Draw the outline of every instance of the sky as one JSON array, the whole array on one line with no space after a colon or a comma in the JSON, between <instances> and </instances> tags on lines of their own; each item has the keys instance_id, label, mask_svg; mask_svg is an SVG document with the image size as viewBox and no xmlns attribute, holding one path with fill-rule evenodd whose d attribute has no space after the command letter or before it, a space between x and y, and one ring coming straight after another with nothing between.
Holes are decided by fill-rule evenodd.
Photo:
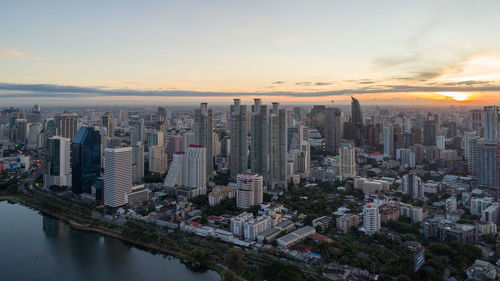
<instances>
[{"instance_id":1,"label":"sky","mask_svg":"<svg viewBox=\"0 0 500 281\"><path fill-rule=\"evenodd\" d=\"M0 0L0 105L27 105L35 103L64 105L101 104L193 104L205 101L215 104L229 103L235 96L248 103L257 96L266 102L275 101L292 104L348 103L352 94L364 104L379 105L483 105L500 103L500 1L477 0L387 1L284 0L222 1L138 1L120 0L94 1L52 0L14 1Z\"/></svg>"}]
</instances>

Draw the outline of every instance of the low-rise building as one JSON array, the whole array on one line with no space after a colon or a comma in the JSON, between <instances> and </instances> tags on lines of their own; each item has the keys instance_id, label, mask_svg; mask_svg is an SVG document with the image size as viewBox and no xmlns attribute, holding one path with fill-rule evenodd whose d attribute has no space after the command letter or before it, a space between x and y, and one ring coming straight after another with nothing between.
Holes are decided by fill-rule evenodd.
<instances>
[{"instance_id":1,"label":"low-rise building","mask_svg":"<svg viewBox=\"0 0 500 281\"><path fill-rule=\"evenodd\" d=\"M287 248L307 237L312 235L316 233L315 228L314 228L310 226L306 226L288 234L277 239L277 243L279 247L283 248Z\"/></svg>"},{"instance_id":2,"label":"low-rise building","mask_svg":"<svg viewBox=\"0 0 500 281\"><path fill-rule=\"evenodd\" d=\"M484 276L490 279L491 280L496 280L497 276L497 271L495 266L485 261L480 260L476 260L473 265L466 269L466 273L468 278L468 280L484 280Z\"/></svg>"},{"instance_id":3,"label":"low-rise building","mask_svg":"<svg viewBox=\"0 0 500 281\"><path fill-rule=\"evenodd\" d=\"M312 226L316 228L319 226L320 227L322 232L326 231L329 228L332 218L328 216L324 216L317 218L312 221Z\"/></svg>"},{"instance_id":4,"label":"low-rise building","mask_svg":"<svg viewBox=\"0 0 500 281\"><path fill-rule=\"evenodd\" d=\"M344 214L339 217L336 220L337 229L345 233L348 232L351 227L358 227L359 225L360 219L358 215L352 214Z\"/></svg>"},{"instance_id":5,"label":"low-rise building","mask_svg":"<svg viewBox=\"0 0 500 281\"><path fill-rule=\"evenodd\" d=\"M258 235L271 228L272 224L272 220L270 216L261 216L254 219L249 220L244 223L244 235L245 239L253 241L253 240L257 240L258 236Z\"/></svg>"},{"instance_id":6,"label":"low-rise building","mask_svg":"<svg viewBox=\"0 0 500 281\"><path fill-rule=\"evenodd\" d=\"M401 216L407 217L411 219L413 223L422 222L424 218L423 208L403 203L399 203L400 215Z\"/></svg>"},{"instance_id":7,"label":"low-rise building","mask_svg":"<svg viewBox=\"0 0 500 281\"><path fill-rule=\"evenodd\" d=\"M398 220L398 219L400 215L400 210L399 206L397 202L389 202L383 204L379 206L379 210L380 218L381 223L386 223L391 220Z\"/></svg>"},{"instance_id":8,"label":"low-rise building","mask_svg":"<svg viewBox=\"0 0 500 281\"><path fill-rule=\"evenodd\" d=\"M237 236L243 236L244 230L244 223L254 218L253 214L245 212L244 212L239 215L232 218L231 217L230 223L230 227L231 233L232 233Z\"/></svg>"},{"instance_id":9,"label":"low-rise building","mask_svg":"<svg viewBox=\"0 0 500 281\"><path fill-rule=\"evenodd\" d=\"M212 190L208 195L209 205L212 206L219 205L220 201L228 198L234 198L236 193L236 191L233 187L227 186L217 186L212 189Z\"/></svg>"}]
</instances>

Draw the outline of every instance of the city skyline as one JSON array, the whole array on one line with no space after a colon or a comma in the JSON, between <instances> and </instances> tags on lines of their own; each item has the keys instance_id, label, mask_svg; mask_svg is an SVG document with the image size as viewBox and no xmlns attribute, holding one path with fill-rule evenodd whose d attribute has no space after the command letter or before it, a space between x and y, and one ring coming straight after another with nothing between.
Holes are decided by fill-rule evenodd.
<instances>
[{"instance_id":1,"label":"city skyline","mask_svg":"<svg viewBox=\"0 0 500 281\"><path fill-rule=\"evenodd\" d=\"M275 101L285 104L327 104L333 100L337 104L349 104L351 94L367 105L405 105L409 102L416 105L465 105L478 106L500 102L500 41L493 32L500 28L500 22L495 12L500 4L493 1L422 1L408 4L395 1L352 3L337 1L317 1L305 3L300 1L239 3L220 1L208 3L202 1L186 2L149 1L148 5L127 1L100 3L98 7L91 1L83 3L35 2L8 2L0 20L2 26L16 26L0 31L0 102L5 105L28 105L35 99L42 105L153 104L160 102L174 105L199 103L200 98L212 104L229 104L234 97L247 104L256 96L266 102Z\"/></svg>"}]
</instances>

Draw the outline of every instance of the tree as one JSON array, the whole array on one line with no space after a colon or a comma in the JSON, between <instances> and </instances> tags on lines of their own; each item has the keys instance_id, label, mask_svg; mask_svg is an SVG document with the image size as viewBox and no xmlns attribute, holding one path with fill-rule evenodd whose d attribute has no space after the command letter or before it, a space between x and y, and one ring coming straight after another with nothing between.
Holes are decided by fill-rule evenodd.
<instances>
[{"instance_id":1,"label":"tree","mask_svg":"<svg viewBox=\"0 0 500 281\"><path fill-rule=\"evenodd\" d=\"M243 253L240 249L232 248L231 250L230 248L227 258L227 263L229 267L230 268L237 271L241 270L244 264L243 263Z\"/></svg>"}]
</instances>

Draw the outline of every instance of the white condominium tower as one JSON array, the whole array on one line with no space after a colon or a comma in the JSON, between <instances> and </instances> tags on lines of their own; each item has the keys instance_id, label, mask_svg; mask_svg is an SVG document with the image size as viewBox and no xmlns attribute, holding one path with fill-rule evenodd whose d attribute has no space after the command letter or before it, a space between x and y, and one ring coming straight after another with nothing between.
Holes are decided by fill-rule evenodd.
<instances>
[{"instance_id":1,"label":"white condominium tower","mask_svg":"<svg viewBox=\"0 0 500 281\"><path fill-rule=\"evenodd\" d=\"M250 174L246 173L237 175L237 190L236 194L237 200L237 207L239 208L246 209L263 202L263 177L256 174Z\"/></svg>"},{"instance_id":2,"label":"white condominium tower","mask_svg":"<svg viewBox=\"0 0 500 281\"><path fill-rule=\"evenodd\" d=\"M132 147L121 147L119 148L105 148L104 155L104 204L113 207L123 206L126 202L126 194L131 192L132 188Z\"/></svg>"},{"instance_id":3,"label":"white condominium tower","mask_svg":"<svg viewBox=\"0 0 500 281\"><path fill-rule=\"evenodd\" d=\"M366 234L371 235L379 231L380 229L380 217L379 210L377 205L372 203L371 203L364 205L363 212L363 223L364 229Z\"/></svg>"},{"instance_id":4,"label":"white condominium tower","mask_svg":"<svg viewBox=\"0 0 500 281\"><path fill-rule=\"evenodd\" d=\"M243 173L247 171L248 152L247 135L247 107L244 105L240 105L240 99L234 99L234 105L230 105L230 124L231 128L230 133L230 167L231 179L234 183L238 174Z\"/></svg>"},{"instance_id":5,"label":"white condominium tower","mask_svg":"<svg viewBox=\"0 0 500 281\"><path fill-rule=\"evenodd\" d=\"M206 153L207 149L202 145L191 144L189 145L185 155L184 164L184 177L183 184L188 187L198 188L201 189L200 194L206 194L207 180L207 168Z\"/></svg>"}]
</instances>

